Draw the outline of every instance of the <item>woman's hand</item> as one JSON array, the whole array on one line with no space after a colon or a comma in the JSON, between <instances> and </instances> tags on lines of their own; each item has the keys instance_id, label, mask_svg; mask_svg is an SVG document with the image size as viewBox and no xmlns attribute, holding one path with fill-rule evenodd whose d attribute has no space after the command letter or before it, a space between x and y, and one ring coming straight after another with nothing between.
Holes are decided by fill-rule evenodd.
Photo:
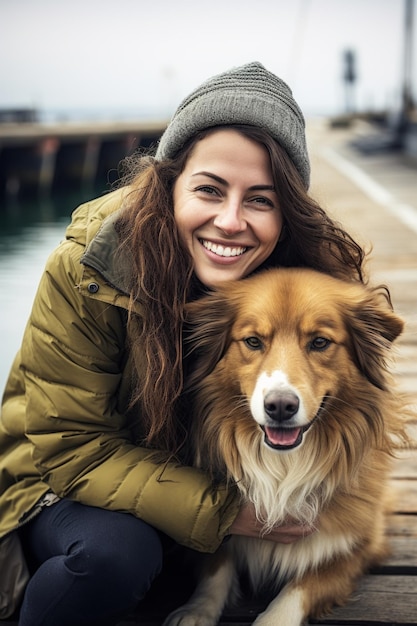
<instances>
[{"instance_id":1,"label":"woman's hand","mask_svg":"<svg viewBox=\"0 0 417 626\"><path fill-rule=\"evenodd\" d=\"M236 535L241 535L259 538L286 544L292 543L311 534L317 530L315 526L304 525L290 519L283 525L274 527L271 531L265 533L261 522L257 519L254 506L249 503L242 506L235 520L229 530L229 534Z\"/></svg>"}]
</instances>

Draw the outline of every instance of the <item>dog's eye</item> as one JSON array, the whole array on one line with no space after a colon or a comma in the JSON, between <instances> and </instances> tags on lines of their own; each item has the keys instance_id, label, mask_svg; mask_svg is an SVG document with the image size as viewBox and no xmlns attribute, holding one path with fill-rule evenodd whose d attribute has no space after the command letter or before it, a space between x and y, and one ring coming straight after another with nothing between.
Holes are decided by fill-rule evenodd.
<instances>
[{"instance_id":1,"label":"dog's eye","mask_svg":"<svg viewBox=\"0 0 417 626\"><path fill-rule=\"evenodd\" d=\"M247 347L252 350L260 350L263 348L263 344L261 340L257 337L255 336L250 336L252 337L248 337L243 340Z\"/></svg>"},{"instance_id":2,"label":"dog's eye","mask_svg":"<svg viewBox=\"0 0 417 626\"><path fill-rule=\"evenodd\" d=\"M324 337L318 336L320 337L316 337L310 342L309 346L311 350L318 351L323 351L331 344L331 340Z\"/></svg>"}]
</instances>

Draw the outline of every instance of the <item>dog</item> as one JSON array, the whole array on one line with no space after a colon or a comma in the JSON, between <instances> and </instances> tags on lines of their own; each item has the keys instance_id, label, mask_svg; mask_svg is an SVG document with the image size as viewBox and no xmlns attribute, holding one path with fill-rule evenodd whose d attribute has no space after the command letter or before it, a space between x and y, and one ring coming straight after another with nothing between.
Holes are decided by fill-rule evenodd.
<instances>
[{"instance_id":1,"label":"dog","mask_svg":"<svg viewBox=\"0 0 417 626\"><path fill-rule=\"evenodd\" d=\"M268 585L274 588L274 598L254 622L258 626L300 626L309 617L318 617L347 602L360 575L388 554L383 526L390 499L386 485L395 448L407 441L402 394L397 391L388 367L391 345L403 330L403 322L392 310L388 289L340 280L310 269L273 269L227 285L188 305L190 368L188 383L193 405L191 435L195 465L212 474L214 480L234 483L244 502L252 502L266 532L260 539L231 535L214 555L208 555L203 576L189 602L169 615L164 626L210 626L217 623L226 605L239 597L239 574L245 571L255 593ZM268 530L289 520L314 527L316 531L288 545L267 540Z\"/></svg>"}]
</instances>

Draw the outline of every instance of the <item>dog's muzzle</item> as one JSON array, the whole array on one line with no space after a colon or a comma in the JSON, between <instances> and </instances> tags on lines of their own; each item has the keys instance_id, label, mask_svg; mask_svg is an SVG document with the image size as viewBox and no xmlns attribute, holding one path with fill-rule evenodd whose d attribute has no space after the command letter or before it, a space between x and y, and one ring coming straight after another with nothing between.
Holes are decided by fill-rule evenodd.
<instances>
[{"instance_id":1,"label":"dog's muzzle","mask_svg":"<svg viewBox=\"0 0 417 626\"><path fill-rule=\"evenodd\" d=\"M291 450L301 445L304 433L312 426L324 408L326 396L324 397L316 414L312 420L307 424L303 426L296 425L296 418L299 408L300 403L297 395L290 390L289 392L282 394L271 392L267 394L264 400L264 406L265 414L268 416L267 423L261 427L264 433L264 443L274 450Z\"/></svg>"}]
</instances>

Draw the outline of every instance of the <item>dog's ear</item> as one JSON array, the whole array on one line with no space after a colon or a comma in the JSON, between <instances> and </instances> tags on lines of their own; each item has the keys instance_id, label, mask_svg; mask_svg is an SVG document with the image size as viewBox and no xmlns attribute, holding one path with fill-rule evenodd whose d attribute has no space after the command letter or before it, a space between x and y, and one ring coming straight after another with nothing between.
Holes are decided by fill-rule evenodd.
<instances>
[{"instance_id":1,"label":"dog's ear","mask_svg":"<svg viewBox=\"0 0 417 626\"><path fill-rule=\"evenodd\" d=\"M184 331L184 347L186 370L186 379L185 386L186 390L192 390L206 376L213 370L224 354L230 342L230 332L235 318L234 307L231 301L221 291L217 291L186 305L186 321Z\"/></svg>"},{"instance_id":2,"label":"dog's ear","mask_svg":"<svg viewBox=\"0 0 417 626\"><path fill-rule=\"evenodd\" d=\"M367 289L363 298L345 309L345 313L352 343L353 358L360 370L372 384L383 390L386 388L385 377L387 370L387 358L392 343L402 332L404 325L403 320L393 312L388 292L385 288Z\"/></svg>"}]
</instances>

